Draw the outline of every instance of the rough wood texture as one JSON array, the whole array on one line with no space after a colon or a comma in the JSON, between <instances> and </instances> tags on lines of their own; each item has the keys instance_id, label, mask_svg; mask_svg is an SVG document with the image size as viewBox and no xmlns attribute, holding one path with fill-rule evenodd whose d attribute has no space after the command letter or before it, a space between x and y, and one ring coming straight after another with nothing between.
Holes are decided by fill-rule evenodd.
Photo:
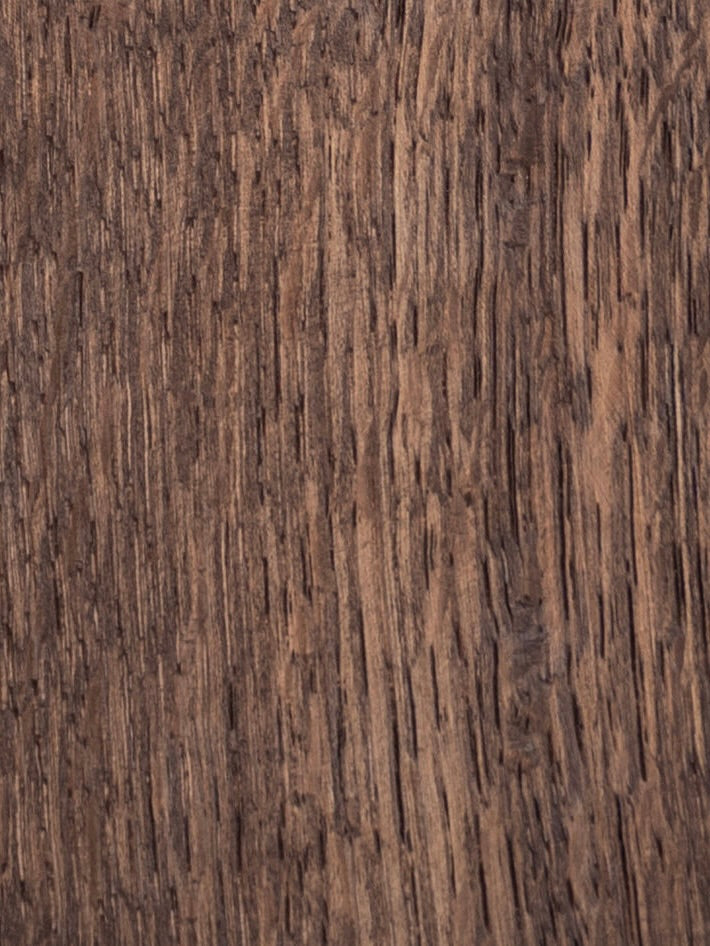
<instances>
[{"instance_id":1,"label":"rough wood texture","mask_svg":"<svg viewBox=\"0 0 710 946\"><path fill-rule=\"evenodd\" d=\"M395 0L243 0L4 0L0 6L0 942L3 946L185 944L669 946L710 943L709 622L710 18L705 0Z\"/></svg>"}]
</instances>

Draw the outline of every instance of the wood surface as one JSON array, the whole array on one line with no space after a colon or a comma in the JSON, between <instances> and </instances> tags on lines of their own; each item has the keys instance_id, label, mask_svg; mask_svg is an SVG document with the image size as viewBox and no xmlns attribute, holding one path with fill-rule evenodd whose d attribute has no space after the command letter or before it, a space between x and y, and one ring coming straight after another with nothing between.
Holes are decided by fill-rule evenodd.
<instances>
[{"instance_id":1,"label":"wood surface","mask_svg":"<svg viewBox=\"0 0 710 946\"><path fill-rule=\"evenodd\" d=\"M305 946L674 946L710 944L710 508L708 372L710 368L710 9L704 0L385 0L1 0L0 15L0 938L1 946Z\"/></svg>"}]
</instances>

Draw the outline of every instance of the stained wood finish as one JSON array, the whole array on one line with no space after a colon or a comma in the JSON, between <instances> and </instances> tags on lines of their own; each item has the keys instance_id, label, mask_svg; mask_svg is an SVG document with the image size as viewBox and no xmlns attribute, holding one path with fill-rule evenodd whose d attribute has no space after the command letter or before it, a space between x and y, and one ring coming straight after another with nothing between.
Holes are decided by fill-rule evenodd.
<instances>
[{"instance_id":1,"label":"stained wood finish","mask_svg":"<svg viewBox=\"0 0 710 946\"><path fill-rule=\"evenodd\" d=\"M4 0L0 7L0 779L0 943L5 944L217 944L673 946L710 943L708 370L710 366L708 9L704 0L400 0L389 2L192 0Z\"/></svg>"}]
</instances>

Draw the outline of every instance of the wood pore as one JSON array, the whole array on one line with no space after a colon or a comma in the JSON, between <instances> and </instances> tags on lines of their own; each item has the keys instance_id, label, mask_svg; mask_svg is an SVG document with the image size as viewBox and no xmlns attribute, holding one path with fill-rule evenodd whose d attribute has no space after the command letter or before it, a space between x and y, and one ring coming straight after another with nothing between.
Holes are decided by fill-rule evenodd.
<instances>
[{"instance_id":1,"label":"wood pore","mask_svg":"<svg viewBox=\"0 0 710 946\"><path fill-rule=\"evenodd\" d=\"M710 73L710 8L704 0L33 0L1 0L0 22L0 946L605 946L710 945L710 471Z\"/></svg>"}]
</instances>

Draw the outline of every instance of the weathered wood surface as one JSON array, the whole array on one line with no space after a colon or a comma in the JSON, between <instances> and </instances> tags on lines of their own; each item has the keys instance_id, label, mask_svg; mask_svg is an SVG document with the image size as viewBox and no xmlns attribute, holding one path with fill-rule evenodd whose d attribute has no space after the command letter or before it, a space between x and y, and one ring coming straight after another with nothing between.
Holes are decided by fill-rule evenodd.
<instances>
[{"instance_id":1,"label":"weathered wood surface","mask_svg":"<svg viewBox=\"0 0 710 946\"><path fill-rule=\"evenodd\" d=\"M394 2L253 0L2 0L0 25L0 944L332 945L710 944L709 409L710 12L704 0L398 0Z\"/></svg>"}]
</instances>

